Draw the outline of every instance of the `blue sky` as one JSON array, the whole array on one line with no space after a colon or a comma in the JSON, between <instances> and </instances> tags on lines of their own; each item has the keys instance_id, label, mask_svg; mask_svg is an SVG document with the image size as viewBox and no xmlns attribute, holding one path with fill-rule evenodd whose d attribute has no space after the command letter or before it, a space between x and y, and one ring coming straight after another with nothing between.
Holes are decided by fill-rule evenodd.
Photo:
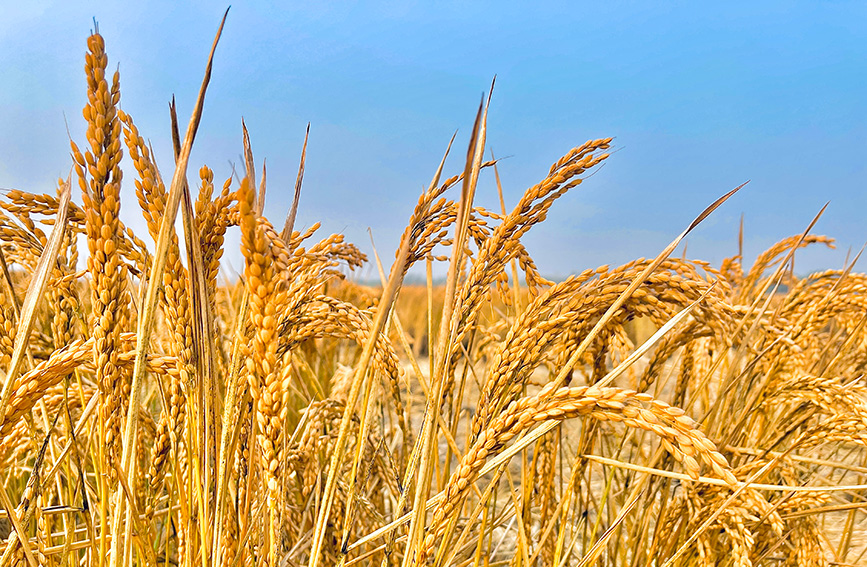
<instances>
[{"instance_id":1,"label":"blue sky","mask_svg":"<svg viewBox=\"0 0 867 567\"><path fill-rule=\"evenodd\" d=\"M460 132L447 173L458 173L478 100L495 73L498 77L490 112L488 143L498 156L508 206L515 203L525 189L543 177L552 161L587 139L614 135L617 150L600 172L557 202L547 220L524 239L542 272L554 276L656 254L711 201L749 178L751 183L706 221L688 241L688 255L716 262L735 252L740 213L745 214L747 260L778 239L801 231L826 201L832 202L816 230L838 238L838 251L808 250L797 257L797 271L841 267L849 247L857 251L867 239L867 5L857 2L597 3L334 2L316 6L282 2L239 2L232 7L218 53L190 171L207 162L223 180L241 155L241 116L250 130L258 169L267 157L270 189L265 213L280 225L289 203L306 123L312 123L299 225L322 221L324 232L341 232L369 252L368 226L385 261L389 261L418 194L429 181L453 131ZM183 124L190 114L210 45L225 6L210 2L32 2L6 5L0 31L0 187L45 192L71 167L64 115L74 140L83 141L84 43L95 16L107 43L110 66L121 65L122 106L154 145L166 178L171 161L167 102L176 94ZM133 195L133 169L127 167L123 218L141 234L147 234ZM477 202L497 208L493 174L481 178ZM238 268L238 253L228 258Z\"/></svg>"}]
</instances>

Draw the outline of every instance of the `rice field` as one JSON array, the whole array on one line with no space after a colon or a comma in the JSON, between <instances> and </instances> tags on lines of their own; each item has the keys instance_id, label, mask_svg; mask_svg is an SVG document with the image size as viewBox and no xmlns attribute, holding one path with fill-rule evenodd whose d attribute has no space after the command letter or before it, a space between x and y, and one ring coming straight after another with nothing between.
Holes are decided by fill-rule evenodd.
<instances>
[{"instance_id":1,"label":"rice field","mask_svg":"<svg viewBox=\"0 0 867 567\"><path fill-rule=\"evenodd\" d=\"M735 191L711 204L655 258L590 269L558 282L544 278L521 240L529 230L544 232L546 214L607 160L613 139L597 137L566 151L515 204L476 202L480 176L500 182L496 160L486 158L487 104L479 108L462 172L445 172L445 156L418 200L395 252L369 258L342 236L294 226L306 155L302 152L293 206L284 219L262 216L266 189L244 130L244 168L235 179L217 180L207 165L189 164L215 50L186 132L173 111L175 169L159 171L145 136L121 105L120 78L97 31L86 40L86 139L71 141L72 172L51 195L12 189L0 198L0 370L2 565L55 566L501 566L852 566L867 563L867 331L867 275L844 268L800 276L792 270L794 254L805 246L833 246L833 239L811 232L785 237L751 262L738 250L719 265L675 256L684 238ZM221 261L228 232L240 234L243 276L227 283ZM123 208L141 210L149 235L137 235L120 221L121 185L134 186L137 202L124 201ZM352 274L368 263L377 268L382 284L363 287ZM402 285L411 267L427 274L427 285ZM432 279L436 263L448 270L444 282Z\"/></svg>"}]
</instances>

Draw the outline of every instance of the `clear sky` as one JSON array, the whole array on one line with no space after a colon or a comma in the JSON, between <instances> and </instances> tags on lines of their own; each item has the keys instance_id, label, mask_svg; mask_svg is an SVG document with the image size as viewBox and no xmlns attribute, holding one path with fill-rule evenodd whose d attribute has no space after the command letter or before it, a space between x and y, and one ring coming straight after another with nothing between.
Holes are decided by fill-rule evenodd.
<instances>
[{"instance_id":1,"label":"clear sky","mask_svg":"<svg viewBox=\"0 0 867 567\"><path fill-rule=\"evenodd\" d=\"M313 3L240 1L232 7L215 62L213 77L191 165L191 175L205 162L224 180L241 154L241 117L250 129L258 169L267 157L269 178L266 214L279 226L288 208L306 123L312 123L299 225L322 221L324 232L341 232L369 252L368 226L385 261L389 262L418 194L430 179L453 131L460 132L447 174L458 173L480 95L498 75L489 121L488 145L502 160L500 170L509 207L566 151L590 138L614 136L617 151L599 173L555 203L548 220L531 231L524 241L543 273L554 276L656 254L711 201L749 178L752 182L702 225L688 243L688 255L716 262L735 252L739 217L744 213L747 260L780 238L802 231L826 200L831 205L815 231L837 237L839 250L800 253L797 271L842 266L849 247L857 251L867 239L867 5L862 2L469 2ZM64 115L76 142L85 140L81 109L86 101L82 59L94 16L107 43L110 67L120 64L122 105L154 145L166 178L171 164L168 101L176 94L183 125L189 117L214 34L225 6L212 2L4 2L0 33L0 187L49 193L71 165ZM128 164L122 215L143 237L146 233L133 193L133 170ZM498 208L492 173L480 180L478 203ZM228 256L238 268L239 254Z\"/></svg>"}]
</instances>

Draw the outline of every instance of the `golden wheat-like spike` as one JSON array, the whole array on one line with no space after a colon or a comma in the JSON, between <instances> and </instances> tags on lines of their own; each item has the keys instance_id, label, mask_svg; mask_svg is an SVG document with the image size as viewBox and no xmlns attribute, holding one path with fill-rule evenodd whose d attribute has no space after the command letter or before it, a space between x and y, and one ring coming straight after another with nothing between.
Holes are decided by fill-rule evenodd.
<instances>
[{"instance_id":1,"label":"golden wheat-like spike","mask_svg":"<svg viewBox=\"0 0 867 567\"><path fill-rule=\"evenodd\" d=\"M152 448L147 476L154 498L159 497L162 477L170 446L177 452L182 439L187 409L186 389L191 384L194 366L193 345L194 340L191 307L189 303L189 291L190 283L187 270L182 263L177 234L172 232L163 279L162 296L171 334L170 351L179 361L179 376L171 378L167 407L163 409L156 443ZM157 240L168 195L148 147L129 115L121 112L119 117L123 123L126 144L139 176L135 183L137 196L151 237ZM146 509L153 512L152 501Z\"/></svg>"},{"instance_id":2,"label":"golden wheat-like spike","mask_svg":"<svg viewBox=\"0 0 867 567\"><path fill-rule=\"evenodd\" d=\"M77 248L75 238L67 232L57 265L52 274L53 284L50 289L50 295L52 307L51 330L54 349L62 348L73 340L76 330L76 312L80 312L81 306L78 294L75 267L77 260Z\"/></svg>"},{"instance_id":3,"label":"golden wheat-like spike","mask_svg":"<svg viewBox=\"0 0 867 567\"><path fill-rule=\"evenodd\" d=\"M14 346L14 341L17 327L15 320L15 310L13 306L7 304L7 300L5 294L0 294L0 367L8 368L13 350Z\"/></svg>"},{"instance_id":4,"label":"golden wheat-like spike","mask_svg":"<svg viewBox=\"0 0 867 567\"><path fill-rule=\"evenodd\" d=\"M353 305L324 295L319 295L300 305L290 303L291 307L280 323L280 351L289 350L308 340L330 336L353 339L361 348L369 338L372 319ZM409 428L400 388L400 370L396 353L388 337L381 335L377 340L377 347L374 353L373 366L387 378L400 429L403 435L404 447L410 447L412 439L412 434Z\"/></svg>"},{"instance_id":5,"label":"golden wheat-like spike","mask_svg":"<svg viewBox=\"0 0 867 567\"><path fill-rule=\"evenodd\" d=\"M765 271L776 264L781 260L780 256L790 250L795 246L804 247L816 243L824 244L830 248L834 248L834 239L820 235L807 235L802 239L800 235L786 238L776 243L767 250L760 254L743 280L737 299L738 303L747 304L751 303L751 294L757 289L757 285Z\"/></svg>"},{"instance_id":6,"label":"golden wheat-like spike","mask_svg":"<svg viewBox=\"0 0 867 567\"><path fill-rule=\"evenodd\" d=\"M518 400L497 416L479 436L464 457L448 483L443 500L435 510L418 563L423 563L436 544L445 545L450 536L447 531L448 519L462 502L487 458L499 452L508 441L535 424L549 420L562 420L578 416L585 416L604 421L609 420L621 422L628 426L653 432L660 437L663 447L683 465L691 477L698 478L701 469L696 457L701 458L715 473L734 486L736 479L723 456L717 452L714 444L696 429L696 424L680 410L644 394L617 388L579 387L555 390L548 386L538 394Z\"/></svg>"},{"instance_id":7,"label":"golden wheat-like spike","mask_svg":"<svg viewBox=\"0 0 867 567\"><path fill-rule=\"evenodd\" d=\"M30 193L18 190L11 190L6 195L7 201L0 201L0 207L21 219L27 219L32 215L40 215L49 217L40 221L47 225L54 225L54 216L58 213L59 200L57 196ZM31 223L24 227L14 224L4 215L0 213L0 234L4 241L16 242L25 248L31 257L34 253L38 258L44 240L41 232ZM139 272L145 272L150 260L146 245L137 237L133 231L120 222L120 230L122 234L117 245L123 257ZM85 211L74 203L69 203L66 235L71 238L85 231ZM79 248L72 247L69 258L77 258ZM78 262L70 261L69 266L76 266ZM18 251L24 258L29 256L22 251ZM85 157L78 152L79 157L82 161ZM65 182L59 180L57 184L61 185ZM119 117L122 112L118 110Z\"/></svg>"},{"instance_id":8,"label":"golden wheat-like spike","mask_svg":"<svg viewBox=\"0 0 867 567\"><path fill-rule=\"evenodd\" d=\"M53 352L49 358L41 362L34 368L17 379L7 405L4 423L0 431L0 435L6 435L15 424L25 415L30 412L34 405L40 400L47 390L56 385L66 376L77 368L86 364L93 364L93 351L96 340L92 338L87 340L76 339L63 348ZM148 372L178 376L177 361L174 357L151 355L148 360ZM117 358L119 367L129 367L135 355L134 345L136 337L131 332L119 335L119 350Z\"/></svg>"},{"instance_id":9,"label":"golden wheat-like spike","mask_svg":"<svg viewBox=\"0 0 867 567\"><path fill-rule=\"evenodd\" d=\"M581 176L604 161L609 155L603 152L610 147L611 139L592 141L574 150L554 166L550 175L539 183L528 189L515 207L494 230L490 238L485 241L463 284L457 304L461 306L460 321L454 339L455 343L462 342L473 328L484 297L500 273L504 273L509 262L520 255L519 240L530 228L543 220L555 200L582 182ZM456 348L448 364L454 365L461 355ZM445 391L451 390L447 384Z\"/></svg>"},{"instance_id":10,"label":"golden wheat-like spike","mask_svg":"<svg viewBox=\"0 0 867 567\"><path fill-rule=\"evenodd\" d=\"M213 171L204 166L200 170L201 188L196 204L196 216L199 226L203 263L205 267L205 278L212 308L215 309L215 295L217 278L220 268L220 261L223 254L224 237L232 216L237 213L236 195L229 191L231 179L225 182L220 193L215 199L211 200L211 196L213 192Z\"/></svg>"},{"instance_id":11,"label":"golden wheat-like spike","mask_svg":"<svg viewBox=\"0 0 867 567\"><path fill-rule=\"evenodd\" d=\"M488 376L482 388L472 426L473 436L477 436L489 420L518 395L532 372L549 350L553 352L556 367L560 368L586 333L646 265L646 261L635 261L614 270L603 267L587 271L552 286L526 307L514 322L494 355ZM628 318L645 317L660 326L707 291L711 284L698 274L692 265L679 260L667 260L626 303L610 325L622 325ZM726 338L733 314L723 301L725 290L719 289L708 297L707 306L694 315L701 329ZM591 363L599 358L591 352L587 360ZM604 335L598 344L603 345L607 342Z\"/></svg>"},{"instance_id":12,"label":"golden wheat-like spike","mask_svg":"<svg viewBox=\"0 0 867 567\"><path fill-rule=\"evenodd\" d=\"M119 72L115 73L110 87L106 77L107 58L103 38L97 33L88 38L86 65L88 103L82 112L88 124L87 133L88 149L83 155L73 142L72 147L75 167L83 194L86 232L89 252L88 267L91 277L91 300L94 315L93 319L94 355L97 362L97 381L101 394L100 413L105 435L100 446L106 449L104 465L107 471L114 469L107 464L119 454L121 419L123 406L124 378L118 366L119 323L121 315L127 308L126 275L119 257L118 244L122 237L119 219L121 171L119 167L122 154L121 145L121 128L116 109L120 99L119 84Z\"/></svg>"},{"instance_id":13,"label":"golden wheat-like spike","mask_svg":"<svg viewBox=\"0 0 867 567\"><path fill-rule=\"evenodd\" d=\"M272 242L263 225L257 221L254 208L255 192L246 178L239 189L239 209L242 238L242 248L246 261L245 278L250 294L250 318L255 331L247 362L250 387L255 404L268 498L269 520L268 538L269 542L268 565L276 565L280 534L279 517L280 495L279 486L281 455L280 438L289 389L290 367L280 365L277 355L278 337L278 316L287 302L287 288L281 279L271 246Z\"/></svg>"}]
</instances>

